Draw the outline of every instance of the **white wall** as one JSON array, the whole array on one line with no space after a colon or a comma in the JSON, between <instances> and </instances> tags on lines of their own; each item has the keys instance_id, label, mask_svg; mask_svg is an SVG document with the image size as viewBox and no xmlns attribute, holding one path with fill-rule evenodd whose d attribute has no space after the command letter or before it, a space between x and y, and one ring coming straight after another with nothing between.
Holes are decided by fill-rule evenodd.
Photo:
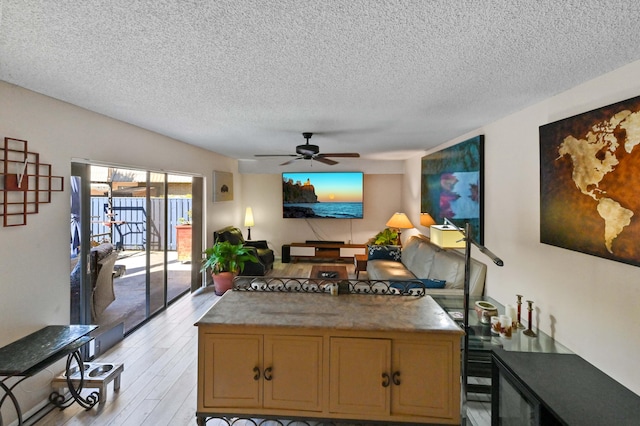
<instances>
[{"instance_id":1,"label":"white wall","mask_svg":"<svg viewBox=\"0 0 640 426\"><path fill-rule=\"evenodd\" d=\"M281 255L281 245L308 240L337 240L363 244L377 233L385 228L385 223L401 207L403 174L364 174L364 204L363 219L344 220L340 219L282 219L282 193L281 174L241 174L243 191L241 214L228 224L233 224L241 228L246 239L246 229L242 226L244 222L244 211L247 206L252 207L255 221L255 225L251 230L253 240L266 240L277 256ZM418 216L409 217L414 223L418 221Z\"/></svg>"},{"instance_id":2,"label":"white wall","mask_svg":"<svg viewBox=\"0 0 640 426\"><path fill-rule=\"evenodd\" d=\"M251 205L257 224L252 230L253 239L267 239L278 255L282 244L309 239L337 239L362 243L375 234L401 205L416 226L420 207L420 156L407 160L404 175L365 174L365 219L349 221L281 219L280 174L239 175L236 161L5 83L0 81L0 135L28 140L30 149L40 153L42 162L52 163L53 174L65 177L65 192L52 194L52 203L42 206L39 214L29 215L27 226L0 229L0 346L47 325L67 323L69 314L68 276L69 204L68 182L71 158L80 158L116 164L201 175L206 178L207 244L211 243L212 231L228 224L242 225L244 208ZM516 292L535 302L535 325L634 391L640 394L640 369L636 368L636 354L640 352L640 268L546 245L539 243L539 172L538 127L562 118L640 95L640 60L447 143L440 148L479 134L485 134L485 244L506 262L502 269L488 261L487 294L504 303L514 303ZM234 202L212 203L211 178L213 169L234 172ZM27 404L44 399L49 392L46 373L28 381L28 393L18 391L18 397ZM474 250L474 257L481 259L482 255Z\"/></svg>"},{"instance_id":3,"label":"white wall","mask_svg":"<svg viewBox=\"0 0 640 426\"><path fill-rule=\"evenodd\" d=\"M488 264L486 293L503 304L515 304L517 293L534 302L533 324L636 393L640 394L640 370L636 364L640 350L640 268L539 243L539 126L567 117L640 95L640 60L493 123L445 144L434 151L479 134L485 134L485 245L504 260L504 268L499 268L475 249L472 256ZM408 160L403 203L406 211L420 206L420 193L414 189L420 184L420 157Z\"/></svg>"},{"instance_id":4,"label":"white wall","mask_svg":"<svg viewBox=\"0 0 640 426\"><path fill-rule=\"evenodd\" d=\"M227 223L237 215L239 201L212 204L211 188L212 170L235 172L236 201L242 197L236 161L85 110L0 81L0 138L9 137L28 140L28 150L40 153L40 161L51 164L53 174L64 177L65 192L52 193L52 203L41 205L39 214L28 215L26 226L0 228L0 347L46 325L55 324L69 324L69 223L70 213L69 180L71 159L78 158L158 170L185 172L206 177L207 197L207 228L213 229ZM55 372L49 371L25 382L16 393L27 409L32 403L45 399L50 391L47 382ZM4 420L9 424L12 415L6 414ZM4 403L8 411L12 412L11 403Z\"/></svg>"}]
</instances>

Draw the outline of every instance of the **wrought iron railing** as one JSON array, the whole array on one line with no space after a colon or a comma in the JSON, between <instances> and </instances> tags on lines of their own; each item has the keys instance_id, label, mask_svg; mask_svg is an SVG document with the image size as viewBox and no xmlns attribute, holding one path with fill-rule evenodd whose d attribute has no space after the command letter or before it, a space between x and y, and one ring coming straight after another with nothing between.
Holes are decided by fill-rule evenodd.
<instances>
[{"instance_id":1,"label":"wrought iron railing","mask_svg":"<svg viewBox=\"0 0 640 426\"><path fill-rule=\"evenodd\" d=\"M291 419L281 419L273 417L261 418L254 418L244 415L238 417L232 416L210 417L197 417L198 425L204 425L211 420L215 420L217 425L223 424L230 426L320 426L371 426L375 425L380 426L384 425L389 426L393 425L400 426L408 425L410 423L394 423L378 421L372 421L338 420L301 418Z\"/></svg>"},{"instance_id":2,"label":"wrought iron railing","mask_svg":"<svg viewBox=\"0 0 640 426\"><path fill-rule=\"evenodd\" d=\"M238 276L234 279L233 290L239 291L298 293L329 293L332 287L337 286L339 294L358 294L379 295L424 297L427 293L425 285L419 280L403 280L395 281L328 278L269 277L243 276Z\"/></svg>"}]
</instances>

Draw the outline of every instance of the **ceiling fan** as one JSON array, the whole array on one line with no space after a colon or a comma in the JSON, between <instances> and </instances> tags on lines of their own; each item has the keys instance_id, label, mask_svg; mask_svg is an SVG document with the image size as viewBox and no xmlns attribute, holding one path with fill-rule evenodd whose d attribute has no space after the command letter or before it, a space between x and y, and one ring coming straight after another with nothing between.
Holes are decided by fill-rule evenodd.
<instances>
[{"instance_id":1,"label":"ceiling fan","mask_svg":"<svg viewBox=\"0 0 640 426\"><path fill-rule=\"evenodd\" d=\"M287 165L297 160L303 159L306 160L315 160L328 165L333 165L338 164L338 162L327 157L358 158L361 156L357 153L320 153L319 146L309 143L309 139L312 137L313 133L309 132L301 133L306 140L306 143L301 145L296 146L296 154L256 154L255 157L271 157L280 156L295 157L279 165Z\"/></svg>"}]
</instances>

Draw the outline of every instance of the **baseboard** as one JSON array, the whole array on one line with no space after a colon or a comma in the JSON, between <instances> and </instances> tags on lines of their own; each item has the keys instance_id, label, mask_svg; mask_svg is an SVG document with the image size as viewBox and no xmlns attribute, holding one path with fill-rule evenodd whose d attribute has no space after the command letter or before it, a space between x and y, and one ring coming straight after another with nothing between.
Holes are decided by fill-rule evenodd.
<instances>
[{"instance_id":1,"label":"baseboard","mask_svg":"<svg viewBox=\"0 0 640 426\"><path fill-rule=\"evenodd\" d=\"M119 323L111 328L95 336L94 340L90 343L89 358L92 359L96 358L124 339L124 323Z\"/></svg>"}]
</instances>

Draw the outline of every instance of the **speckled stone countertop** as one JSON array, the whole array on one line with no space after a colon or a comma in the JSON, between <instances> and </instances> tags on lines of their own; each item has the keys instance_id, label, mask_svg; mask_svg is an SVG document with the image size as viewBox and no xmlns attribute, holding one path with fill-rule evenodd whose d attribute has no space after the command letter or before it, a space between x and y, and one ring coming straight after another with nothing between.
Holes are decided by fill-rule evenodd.
<instances>
[{"instance_id":1,"label":"speckled stone countertop","mask_svg":"<svg viewBox=\"0 0 640 426\"><path fill-rule=\"evenodd\" d=\"M0 349L0 375L4 376L21 375L31 375L58 359L77 349L80 344L86 343L84 337L98 327L94 325L54 325L45 327Z\"/></svg>"},{"instance_id":2,"label":"speckled stone countertop","mask_svg":"<svg viewBox=\"0 0 640 426\"><path fill-rule=\"evenodd\" d=\"M463 334L462 330L430 296L419 297L400 296L361 295L355 294L332 296L327 293L293 293L228 291L195 325L230 325L272 327L315 328L346 330L414 332L438 332Z\"/></svg>"}]
</instances>

